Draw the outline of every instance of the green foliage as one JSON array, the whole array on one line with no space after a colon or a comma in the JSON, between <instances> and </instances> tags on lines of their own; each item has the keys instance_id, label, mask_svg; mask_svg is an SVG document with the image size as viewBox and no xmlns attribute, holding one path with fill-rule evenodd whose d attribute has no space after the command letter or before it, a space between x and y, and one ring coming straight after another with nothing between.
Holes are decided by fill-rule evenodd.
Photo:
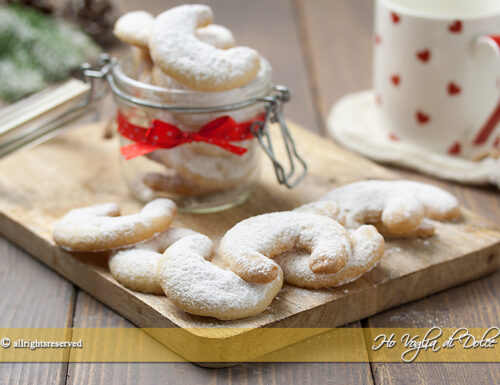
<instances>
[{"instance_id":1,"label":"green foliage","mask_svg":"<svg viewBox=\"0 0 500 385\"><path fill-rule=\"evenodd\" d=\"M72 25L27 7L19 5L8 5L0 7L0 99L9 102L15 101L32 93L39 91L51 83L59 81L68 77L71 70L83 62L98 55L100 49L89 37Z\"/></svg>"}]
</instances>

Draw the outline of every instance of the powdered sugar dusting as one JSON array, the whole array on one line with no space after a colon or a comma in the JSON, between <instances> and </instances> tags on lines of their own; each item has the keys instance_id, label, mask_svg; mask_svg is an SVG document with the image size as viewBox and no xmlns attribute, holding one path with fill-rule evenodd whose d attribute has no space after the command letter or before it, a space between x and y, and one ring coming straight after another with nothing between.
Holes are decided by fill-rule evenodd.
<instances>
[{"instance_id":1,"label":"powdered sugar dusting","mask_svg":"<svg viewBox=\"0 0 500 385\"><path fill-rule=\"evenodd\" d=\"M231 31L225 27L220 25L214 24L210 24L205 27L195 30L195 36L200 40L210 45L219 49L226 49L231 48L235 46L235 40L233 35Z\"/></svg>"},{"instance_id":2,"label":"powdered sugar dusting","mask_svg":"<svg viewBox=\"0 0 500 385\"><path fill-rule=\"evenodd\" d=\"M132 252L128 251L120 252L109 259L109 268L111 273L114 278L125 286L136 291L147 293L162 294L161 288L157 283L155 274L157 263L161 255L153 251L139 249Z\"/></svg>"},{"instance_id":3,"label":"powdered sugar dusting","mask_svg":"<svg viewBox=\"0 0 500 385\"><path fill-rule=\"evenodd\" d=\"M220 91L239 87L247 83L255 77L259 69L260 61L258 53L254 50L246 47L238 47L222 50L214 47L196 38L195 30L211 23L213 16L211 9L207 6L201 5L183 5L169 10L157 16L153 26L153 30L149 45L153 60L161 67L164 72L176 80L194 89L206 91Z\"/></svg>"},{"instance_id":4,"label":"powdered sugar dusting","mask_svg":"<svg viewBox=\"0 0 500 385\"><path fill-rule=\"evenodd\" d=\"M208 25L208 26L195 30L195 36L201 41L220 49L227 49L235 46L235 41L232 32L224 26L213 24ZM169 89L190 89L189 87L175 80L162 71L158 65L154 65L152 71L152 80L157 85ZM261 71L260 70L257 76L258 77Z\"/></svg>"},{"instance_id":5,"label":"powdered sugar dusting","mask_svg":"<svg viewBox=\"0 0 500 385\"><path fill-rule=\"evenodd\" d=\"M166 230L176 215L176 206L174 202L168 199L157 199L144 206L140 213L123 216L119 216L119 207L114 203L104 204L72 210L57 222L54 229L54 240L61 246L80 251L96 251L125 246L149 238L156 233Z\"/></svg>"},{"instance_id":6,"label":"powdered sugar dusting","mask_svg":"<svg viewBox=\"0 0 500 385\"><path fill-rule=\"evenodd\" d=\"M281 269L276 279L266 284L254 284L246 282L231 271L222 269L209 261L213 251L213 245L208 237L201 235L193 235L181 239L168 248L158 265L157 274L158 280L168 298L183 310L191 314L214 317L220 319L236 319L258 314L267 308L281 288L283 281Z\"/></svg>"},{"instance_id":7,"label":"powdered sugar dusting","mask_svg":"<svg viewBox=\"0 0 500 385\"><path fill-rule=\"evenodd\" d=\"M411 181L391 181L373 180L353 183L333 190L322 197L319 201L332 201L338 204L341 212L345 219L345 225L349 228L355 228L364 223L373 223L379 221L384 210L391 210L394 206L398 206L400 215L407 214L417 211L419 206L423 207L427 216L433 219L444 219L455 214L458 209L458 203L455 197L449 193L435 186Z\"/></svg>"},{"instance_id":8,"label":"powdered sugar dusting","mask_svg":"<svg viewBox=\"0 0 500 385\"><path fill-rule=\"evenodd\" d=\"M282 267L285 277L286 282L300 287L313 288L322 288L338 286L354 281L369 271L378 264L384 253L384 242L383 238L372 225L363 225L357 229L349 231L349 236L352 244L352 248L348 258L347 264L338 272L333 274L315 274L309 267L309 253L299 250L295 250L282 254L276 258L276 262Z\"/></svg>"},{"instance_id":9,"label":"powdered sugar dusting","mask_svg":"<svg viewBox=\"0 0 500 385\"><path fill-rule=\"evenodd\" d=\"M312 202L301 206L293 210L297 212L304 212L308 213L321 215L329 217L338 221L342 226L345 222L344 214L337 203L333 201L321 201L319 202Z\"/></svg>"},{"instance_id":10,"label":"powdered sugar dusting","mask_svg":"<svg viewBox=\"0 0 500 385\"><path fill-rule=\"evenodd\" d=\"M149 40L151 35L154 21L154 17L150 13L143 11L134 11L125 14L116 21L113 32L115 36L124 42L130 44L143 48L148 48L149 44Z\"/></svg>"},{"instance_id":11,"label":"powdered sugar dusting","mask_svg":"<svg viewBox=\"0 0 500 385\"><path fill-rule=\"evenodd\" d=\"M310 262L323 261L337 265L339 269L345 264L350 245L346 231L339 223L332 219L324 216L314 214L295 212L277 212L249 218L237 224L226 233L222 239L219 250L219 254L232 270L241 275L242 271L251 277L244 279L251 280L252 275L258 275L259 272L272 270L276 264L268 258L274 257L283 252L297 248L302 248L311 253Z\"/></svg>"},{"instance_id":12,"label":"powdered sugar dusting","mask_svg":"<svg viewBox=\"0 0 500 385\"><path fill-rule=\"evenodd\" d=\"M233 186L245 179L255 170L258 164L260 153L260 149L249 145L250 149L244 155L233 155L225 157L217 157L196 153L190 147L180 146L166 150L157 150L156 152L166 164L170 165L175 168L181 173L201 186L209 188L227 188L227 186Z\"/></svg>"},{"instance_id":13,"label":"powdered sugar dusting","mask_svg":"<svg viewBox=\"0 0 500 385\"><path fill-rule=\"evenodd\" d=\"M109 262L109 268L112 275L119 282L133 290L147 293L164 294L156 279L156 271L157 263L166 249L178 240L184 237L197 234L196 232L189 229L181 228L170 228L151 239L137 244L120 251L111 256Z\"/></svg>"}]
</instances>

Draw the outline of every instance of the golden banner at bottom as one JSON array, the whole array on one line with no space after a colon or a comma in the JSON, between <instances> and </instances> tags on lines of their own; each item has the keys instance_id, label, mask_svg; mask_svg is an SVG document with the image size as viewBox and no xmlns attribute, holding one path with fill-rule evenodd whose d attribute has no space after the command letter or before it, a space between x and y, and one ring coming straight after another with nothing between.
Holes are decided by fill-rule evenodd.
<instances>
[{"instance_id":1,"label":"golden banner at bottom","mask_svg":"<svg viewBox=\"0 0 500 385\"><path fill-rule=\"evenodd\" d=\"M434 328L264 328L260 329L230 328L201 328L197 329L163 328L8 328L0 329L0 362L178 362L219 363L258 362L500 362L500 349L497 344L500 337L500 328Z\"/></svg>"}]
</instances>

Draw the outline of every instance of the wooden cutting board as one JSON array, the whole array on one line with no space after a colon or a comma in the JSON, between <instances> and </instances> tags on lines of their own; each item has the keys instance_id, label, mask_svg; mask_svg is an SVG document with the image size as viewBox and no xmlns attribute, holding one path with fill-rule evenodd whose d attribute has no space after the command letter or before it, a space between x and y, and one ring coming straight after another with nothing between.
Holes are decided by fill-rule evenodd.
<instances>
[{"instance_id":1,"label":"wooden cutting board","mask_svg":"<svg viewBox=\"0 0 500 385\"><path fill-rule=\"evenodd\" d=\"M236 321L222 321L189 315L179 310L164 296L140 294L127 289L114 280L108 273L106 256L71 255L55 246L50 235L57 219L72 208L112 201L120 203L125 213L137 211L142 205L131 197L121 176L117 139L103 139L104 124L94 124L75 129L32 149L12 155L0 161L0 233L44 263L140 327L158 328L171 327L194 328L231 326L222 330L218 337L223 343L248 330L265 327L335 327L367 317L389 308L485 275L500 267L500 231L494 225L464 209L463 219L455 223L436 223L437 235L425 240L397 240L387 242L384 259L373 271L351 284L326 290L308 290L286 285L266 311L254 317ZM173 225L188 227L208 235L216 242L231 226L245 218L266 212L288 210L317 198L334 187L349 182L371 178L391 179L398 176L375 164L336 146L333 142L290 123L294 137L309 166L309 175L295 190L289 190L277 185L270 162L265 158L261 181L250 199L238 207L219 213L200 215L180 214ZM190 352L171 341L163 341L172 349L185 356ZM280 348L271 344L260 349L260 354ZM193 337L203 339L204 335L189 329ZM276 127L270 127L276 141Z\"/></svg>"}]
</instances>

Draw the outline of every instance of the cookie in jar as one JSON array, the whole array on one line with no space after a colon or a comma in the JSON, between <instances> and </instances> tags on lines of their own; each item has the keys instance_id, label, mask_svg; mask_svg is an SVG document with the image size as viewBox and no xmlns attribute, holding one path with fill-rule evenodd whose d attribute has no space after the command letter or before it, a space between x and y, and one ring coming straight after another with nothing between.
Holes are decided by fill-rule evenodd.
<instances>
[{"instance_id":1,"label":"cookie in jar","mask_svg":"<svg viewBox=\"0 0 500 385\"><path fill-rule=\"evenodd\" d=\"M261 137L267 136L267 122L279 120L288 155L293 157L297 154L283 119L277 119L288 91L283 89L277 91L272 82L272 69L268 61L252 48L237 46L233 34L227 28L213 23L213 13L209 6L201 5L183 5L166 11L155 17L143 11L136 11L123 15L115 24L115 35L131 47L128 53L117 61L107 78L113 92L118 109L117 118L123 174L133 195L144 202L163 196L174 200L182 211L195 212L212 212L238 205L249 197L259 178L261 158L264 151L272 160L279 180L290 176L274 158L272 146ZM304 174L306 164L299 158Z\"/></svg>"}]
</instances>

